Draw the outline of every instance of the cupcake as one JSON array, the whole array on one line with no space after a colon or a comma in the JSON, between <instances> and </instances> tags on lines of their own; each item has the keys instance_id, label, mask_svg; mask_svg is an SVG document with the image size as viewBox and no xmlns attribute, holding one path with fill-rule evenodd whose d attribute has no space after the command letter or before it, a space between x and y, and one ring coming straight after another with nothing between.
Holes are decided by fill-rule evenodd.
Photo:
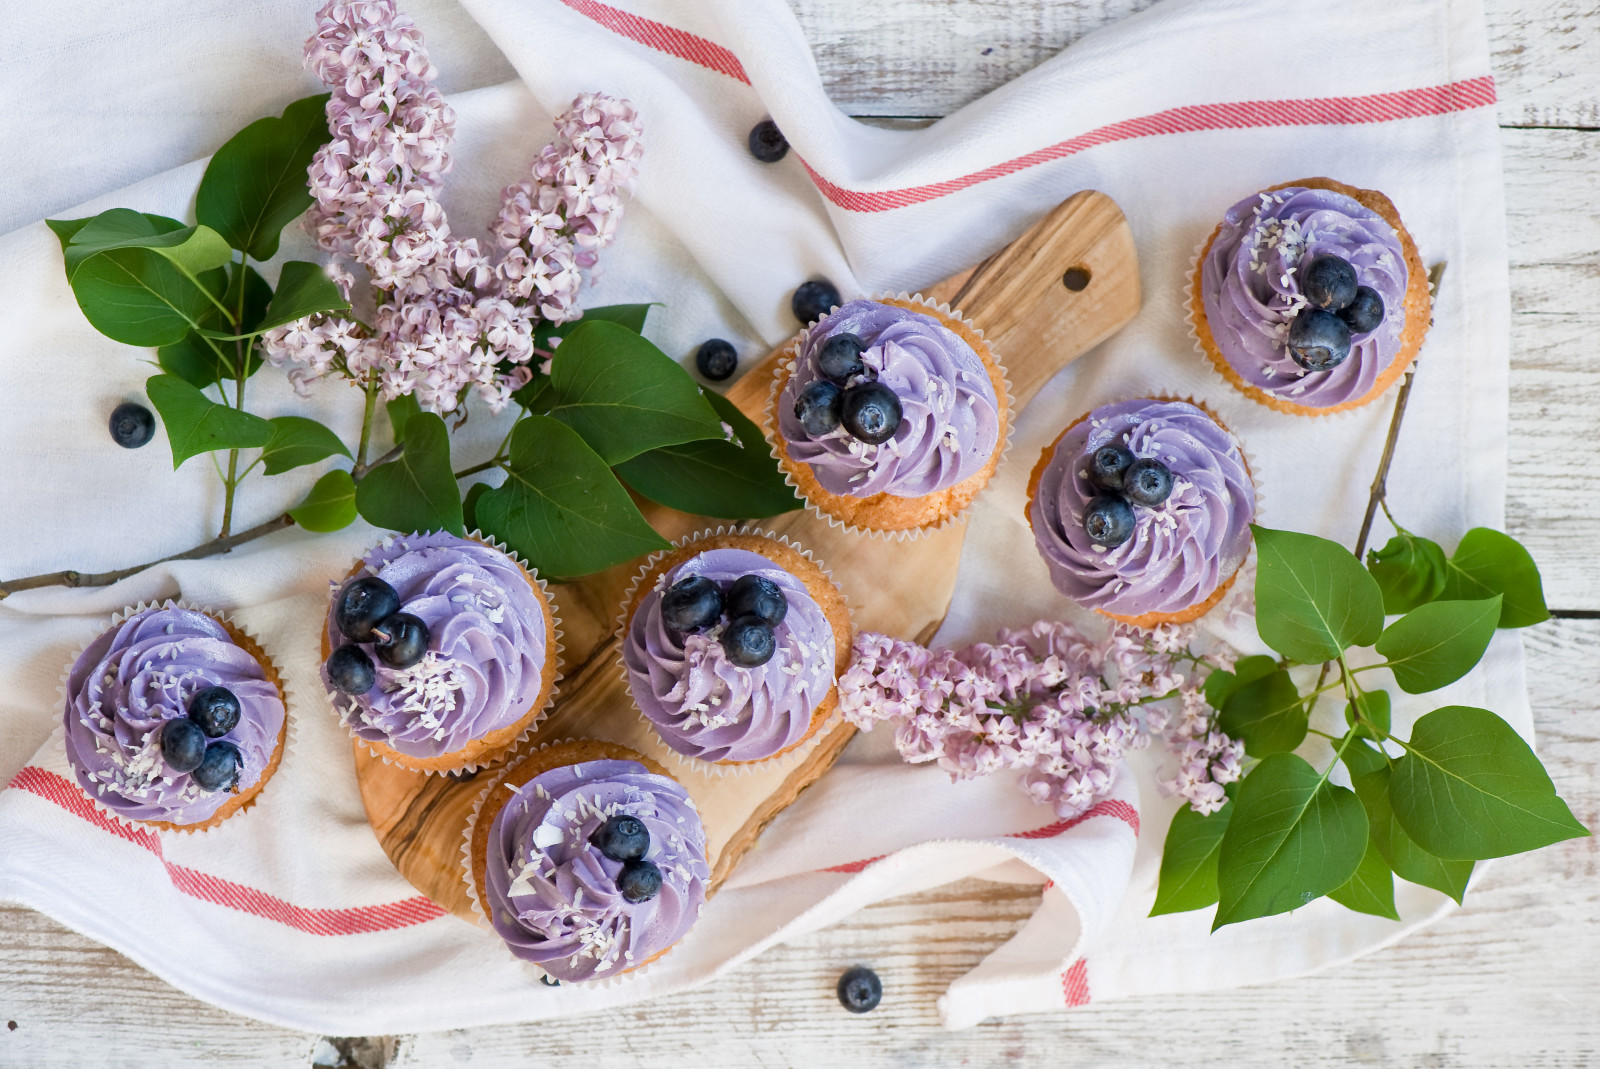
<instances>
[{"instance_id":1,"label":"cupcake","mask_svg":"<svg viewBox=\"0 0 1600 1069\"><path fill-rule=\"evenodd\" d=\"M763 761L791 751L815 735L837 705L836 678L848 667L852 635L845 601L824 570L797 548L756 532L704 534L648 561L626 602L621 630L621 654L626 680L638 708L669 748L687 757L727 765Z\"/></svg>"},{"instance_id":2,"label":"cupcake","mask_svg":"<svg viewBox=\"0 0 1600 1069\"><path fill-rule=\"evenodd\" d=\"M1231 207L1200 252L1192 283L1190 314L1199 347L1226 379L1254 400L1287 414L1316 415L1353 409L1376 399L1408 368L1422 344L1431 316L1430 285L1418 251L1392 203L1379 193L1316 177L1270 188Z\"/></svg>"},{"instance_id":3,"label":"cupcake","mask_svg":"<svg viewBox=\"0 0 1600 1069\"><path fill-rule=\"evenodd\" d=\"M323 682L346 727L378 756L414 771L447 772L482 766L501 754L537 723L553 697L559 668L557 622L543 584L506 553L482 541L440 532L388 537L364 556L334 591L323 635Z\"/></svg>"},{"instance_id":4,"label":"cupcake","mask_svg":"<svg viewBox=\"0 0 1600 1069\"><path fill-rule=\"evenodd\" d=\"M63 724L66 756L78 782L91 798L115 816L168 829L198 830L213 827L250 805L277 769L285 746L288 720L282 683L273 665L253 639L224 619L168 602L163 606L131 611L88 644L67 672Z\"/></svg>"},{"instance_id":5,"label":"cupcake","mask_svg":"<svg viewBox=\"0 0 1600 1069\"><path fill-rule=\"evenodd\" d=\"M642 967L665 953L691 928L705 903L710 874L706 856L706 836L697 810L683 787L648 759L622 747L595 741L569 741L538 750L519 761L483 795L468 833L466 882L479 907L512 953L563 982L604 979Z\"/></svg>"},{"instance_id":6,"label":"cupcake","mask_svg":"<svg viewBox=\"0 0 1600 1069\"><path fill-rule=\"evenodd\" d=\"M1196 619L1220 601L1249 552L1257 498L1249 467L1237 440L1213 416L1196 404L1178 400L1137 399L1101 406L1072 424L1043 452L1030 478L1026 516L1055 586L1069 598L1124 623L1146 628Z\"/></svg>"},{"instance_id":7,"label":"cupcake","mask_svg":"<svg viewBox=\"0 0 1600 1069\"><path fill-rule=\"evenodd\" d=\"M881 532L916 532L936 527L962 512L994 474L1006 445L1010 406L1003 372L978 331L956 315L912 297L848 301L807 329L777 372L767 426L778 462L801 495L819 513L843 525Z\"/></svg>"}]
</instances>

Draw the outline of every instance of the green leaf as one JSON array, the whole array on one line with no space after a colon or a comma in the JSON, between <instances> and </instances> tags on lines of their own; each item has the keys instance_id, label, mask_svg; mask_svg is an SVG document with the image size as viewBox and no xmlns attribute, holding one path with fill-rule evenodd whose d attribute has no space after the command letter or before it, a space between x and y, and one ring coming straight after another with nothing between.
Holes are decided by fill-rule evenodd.
<instances>
[{"instance_id":1,"label":"green leaf","mask_svg":"<svg viewBox=\"0 0 1600 1069\"><path fill-rule=\"evenodd\" d=\"M1367 569L1377 582L1383 595L1385 614L1403 614L1438 598L1445 588L1446 555L1438 544L1401 530L1380 549L1368 551Z\"/></svg>"},{"instance_id":2,"label":"green leaf","mask_svg":"<svg viewBox=\"0 0 1600 1069\"><path fill-rule=\"evenodd\" d=\"M217 340L233 341L283 325L316 313L348 310L349 304L323 269L316 264L300 261L287 261L283 265L277 290L259 323L239 333L203 328L200 333Z\"/></svg>"},{"instance_id":3,"label":"green leaf","mask_svg":"<svg viewBox=\"0 0 1600 1069\"><path fill-rule=\"evenodd\" d=\"M1371 840L1396 875L1409 882L1439 890L1460 903L1474 865L1472 861L1441 859L1425 851L1410 838L1394 817L1389 796L1391 769L1381 760L1373 769L1353 779L1355 789L1368 813ZM1366 746L1354 745L1346 751L1366 750Z\"/></svg>"},{"instance_id":4,"label":"green leaf","mask_svg":"<svg viewBox=\"0 0 1600 1069\"><path fill-rule=\"evenodd\" d=\"M46 224L58 238L64 254L74 235L92 220L93 216L72 220L44 220Z\"/></svg>"},{"instance_id":5,"label":"green leaf","mask_svg":"<svg viewBox=\"0 0 1600 1069\"><path fill-rule=\"evenodd\" d=\"M192 329L175 344L160 347L156 358L164 371L178 375L199 388L234 377L235 343L205 338ZM227 269L228 280L223 302L237 308L242 285L244 330L253 330L260 322L272 297L272 288L254 268L231 263ZM227 324L219 310L212 306L202 319L203 326L225 334ZM252 376L264 364L259 346L251 346L245 377Z\"/></svg>"},{"instance_id":6,"label":"green leaf","mask_svg":"<svg viewBox=\"0 0 1600 1069\"><path fill-rule=\"evenodd\" d=\"M1484 599L1496 594L1503 596L1499 627L1519 628L1549 620L1538 569L1527 550L1513 538L1501 532L1480 527L1467 532L1448 561L1447 579L1441 597L1456 600Z\"/></svg>"},{"instance_id":7,"label":"green leaf","mask_svg":"<svg viewBox=\"0 0 1600 1069\"><path fill-rule=\"evenodd\" d=\"M778 468L761 430L724 397L709 391L703 394L718 416L732 428L737 441L719 440L698 441L652 450L616 466L617 474L636 492L657 503L689 513L724 518L742 519L768 517L803 507Z\"/></svg>"},{"instance_id":8,"label":"green leaf","mask_svg":"<svg viewBox=\"0 0 1600 1069\"><path fill-rule=\"evenodd\" d=\"M1209 673L1203 686L1203 693L1208 704L1214 709L1220 710L1229 696L1248 683L1277 671L1279 666L1273 657L1262 655L1254 655L1240 659L1235 665L1234 671L1215 670Z\"/></svg>"},{"instance_id":9,"label":"green leaf","mask_svg":"<svg viewBox=\"0 0 1600 1069\"><path fill-rule=\"evenodd\" d=\"M1219 847L1235 805L1231 802L1211 814L1201 815L1185 803L1174 816L1164 843L1157 896L1149 916L1200 909L1218 901L1217 871Z\"/></svg>"},{"instance_id":10,"label":"green leaf","mask_svg":"<svg viewBox=\"0 0 1600 1069\"><path fill-rule=\"evenodd\" d=\"M1218 873L1219 904L1212 930L1236 922L1293 910L1343 885L1354 874L1364 854L1367 840L1367 821L1363 807L1353 792L1330 783L1302 758L1285 752L1269 755L1240 782L1232 807L1236 807L1220 846Z\"/></svg>"},{"instance_id":11,"label":"green leaf","mask_svg":"<svg viewBox=\"0 0 1600 1069\"><path fill-rule=\"evenodd\" d=\"M1394 884L1391 869L1370 834L1367 845L1357 870L1343 885L1328 892L1328 896L1351 910L1395 920L1399 919L1394 900Z\"/></svg>"},{"instance_id":12,"label":"green leaf","mask_svg":"<svg viewBox=\"0 0 1600 1069\"><path fill-rule=\"evenodd\" d=\"M720 421L686 371L640 335L614 322L592 321L582 323L565 338L553 359L548 414L573 428L608 465L618 464L651 449L722 436Z\"/></svg>"},{"instance_id":13,"label":"green leaf","mask_svg":"<svg viewBox=\"0 0 1600 1069\"><path fill-rule=\"evenodd\" d=\"M232 252L219 234L205 225L184 226L171 218L118 208L109 210L91 219L73 235L64 252L69 280L89 259L107 252L138 248L149 250L191 275L225 265L232 261Z\"/></svg>"},{"instance_id":14,"label":"green leaf","mask_svg":"<svg viewBox=\"0 0 1600 1069\"><path fill-rule=\"evenodd\" d=\"M459 490L452 470L447 426L437 414L421 412L407 419L405 449L397 460L372 468L356 486L355 503L360 515L373 525L403 532L445 530L460 536L465 534Z\"/></svg>"},{"instance_id":15,"label":"green leaf","mask_svg":"<svg viewBox=\"0 0 1600 1069\"><path fill-rule=\"evenodd\" d=\"M147 381L146 390L166 429L172 451L175 470L184 460L200 453L223 449L260 447L266 445L273 433L272 424L260 417L213 401L194 386L178 377L164 374L152 377Z\"/></svg>"},{"instance_id":16,"label":"green leaf","mask_svg":"<svg viewBox=\"0 0 1600 1069\"><path fill-rule=\"evenodd\" d=\"M492 488L487 484L480 482L472 485L465 494L462 504L465 528L470 531L482 529L476 514L477 503L483 495Z\"/></svg>"},{"instance_id":17,"label":"green leaf","mask_svg":"<svg viewBox=\"0 0 1600 1069\"><path fill-rule=\"evenodd\" d=\"M1556 794L1550 778L1530 747L1503 719L1488 710L1451 705L1431 712L1417 720L1405 754L1395 763L1388 793L1396 817L1406 833L1428 852L1442 858L1459 860L1491 858L1519 853L1589 833Z\"/></svg>"},{"instance_id":18,"label":"green leaf","mask_svg":"<svg viewBox=\"0 0 1600 1069\"><path fill-rule=\"evenodd\" d=\"M476 501L475 514L483 530L507 544L548 576L566 578L588 574L670 545L651 528L603 460L568 426L548 416L529 416L517 423L511 438L507 480L501 487L484 492Z\"/></svg>"},{"instance_id":19,"label":"green leaf","mask_svg":"<svg viewBox=\"0 0 1600 1069\"><path fill-rule=\"evenodd\" d=\"M356 500L356 486L349 472L336 468L322 476L301 504L289 510L289 515L302 527L313 532L329 532L339 530L354 522L357 516Z\"/></svg>"},{"instance_id":20,"label":"green leaf","mask_svg":"<svg viewBox=\"0 0 1600 1069\"><path fill-rule=\"evenodd\" d=\"M1480 601L1442 600L1419 606L1386 628L1376 642L1376 651L1387 658L1397 684L1407 693L1418 694L1436 690L1462 677L1478 663L1494 634L1500 615L1500 595Z\"/></svg>"},{"instance_id":21,"label":"green leaf","mask_svg":"<svg viewBox=\"0 0 1600 1069\"><path fill-rule=\"evenodd\" d=\"M349 450L333 431L319 422L304 417L284 416L268 420L273 428L273 435L265 447L262 456L265 474L272 475L321 460L336 454L350 458Z\"/></svg>"},{"instance_id":22,"label":"green leaf","mask_svg":"<svg viewBox=\"0 0 1600 1069\"><path fill-rule=\"evenodd\" d=\"M1289 659L1307 664L1335 659L1347 646L1371 646L1383 628L1383 597L1375 581L1348 550L1334 542L1310 535L1253 526L1258 554L1257 595L1257 628L1267 645Z\"/></svg>"},{"instance_id":23,"label":"green leaf","mask_svg":"<svg viewBox=\"0 0 1600 1069\"><path fill-rule=\"evenodd\" d=\"M1359 738L1380 738L1380 734L1375 734L1364 724L1359 724L1355 714L1358 706L1366 722L1375 726L1384 735L1390 731L1392 723L1391 699L1386 690L1359 692L1356 702L1346 703L1345 714L1346 722L1355 732Z\"/></svg>"},{"instance_id":24,"label":"green leaf","mask_svg":"<svg viewBox=\"0 0 1600 1069\"><path fill-rule=\"evenodd\" d=\"M1340 758L1348 770L1353 784L1362 776L1380 768L1387 769L1388 759L1385 754L1362 741L1359 735L1357 739L1341 749L1341 741L1333 744L1336 751L1340 751Z\"/></svg>"},{"instance_id":25,"label":"green leaf","mask_svg":"<svg viewBox=\"0 0 1600 1069\"><path fill-rule=\"evenodd\" d=\"M384 403L391 424L393 439L396 445L404 443L404 428L411 417L421 412L420 405L414 394L408 394Z\"/></svg>"},{"instance_id":26,"label":"green leaf","mask_svg":"<svg viewBox=\"0 0 1600 1069\"><path fill-rule=\"evenodd\" d=\"M330 137L324 111L328 93L295 101L286 107L281 117L266 117L247 125L217 150L207 167L196 195L196 218L221 234L231 246L262 262L277 254L281 229L312 205L307 172L315 152Z\"/></svg>"},{"instance_id":27,"label":"green leaf","mask_svg":"<svg viewBox=\"0 0 1600 1069\"><path fill-rule=\"evenodd\" d=\"M1296 687L1288 673L1275 667L1273 672L1244 684L1228 697L1220 711L1219 724L1226 733L1244 742L1247 754L1256 757L1296 749L1307 734L1308 714Z\"/></svg>"},{"instance_id":28,"label":"green leaf","mask_svg":"<svg viewBox=\"0 0 1600 1069\"><path fill-rule=\"evenodd\" d=\"M554 352L563 338L584 321L602 321L615 323L637 333L642 331L649 309L655 305L647 303L605 306L584 310L578 319L558 324L542 322L535 327L533 347L544 352ZM550 387L550 377L535 371L533 379L513 393L513 400L521 407L535 413L543 413L542 403Z\"/></svg>"}]
</instances>

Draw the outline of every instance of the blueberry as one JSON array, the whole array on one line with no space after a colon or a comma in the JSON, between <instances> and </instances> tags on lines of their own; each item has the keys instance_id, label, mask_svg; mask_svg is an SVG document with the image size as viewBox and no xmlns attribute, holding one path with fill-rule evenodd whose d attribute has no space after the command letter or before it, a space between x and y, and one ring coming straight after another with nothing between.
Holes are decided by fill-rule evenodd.
<instances>
[{"instance_id":1,"label":"blueberry","mask_svg":"<svg viewBox=\"0 0 1600 1069\"><path fill-rule=\"evenodd\" d=\"M728 661L738 666L750 668L757 667L769 661L775 653L776 643L772 627L758 616L748 615L733 619L722 633L721 640Z\"/></svg>"},{"instance_id":2,"label":"blueberry","mask_svg":"<svg viewBox=\"0 0 1600 1069\"><path fill-rule=\"evenodd\" d=\"M399 611L401 604L400 596L391 585L376 576L367 576L350 582L341 592L335 607L335 623L339 632L352 641L366 643L374 640L373 629L380 621Z\"/></svg>"},{"instance_id":3,"label":"blueberry","mask_svg":"<svg viewBox=\"0 0 1600 1069\"><path fill-rule=\"evenodd\" d=\"M868 381L856 384L844 392L841 409L841 423L852 436L870 444L880 444L894 437L902 418L902 409L899 399L889 387L878 381Z\"/></svg>"},{"instance_id":4,"label":"blueberry","mask_svg":"<svg viewBox=\"0 0 1600 1069\"><path fill-rule=\"evenodd\" d=\"M650 847L650 835L644 824L638 818L625 814L610 816L591 837L591 841L600 851L603 856L616 861L632 861L642 859Z\"/></svg>"},{"instance_id":5,"label":"blueberry","mask_svg":"<svg viewBox=\"0 0 1600 1069\"><path fill-rule=\"evenodd\" d=\"M839 979L836 990L837 996L841 1004L852 1013L866 1013L875 1008L880 1002L882 995L882 982L874 971L864 966L855 966L844 972Z\"/></svg>"},{"instance_id":6,"label":"blueberry","mask_svg":"<svg viewBox=\"0 0 1600 1069\"><path fill-rule=\"evenodd\" d=\"M819 348L817 360L819 370L823 376L843 386L851 377L865 373L866 368L860 357L865 346L858 336L846 333L830 336Z\"/></svg>"},{"instance_id":7,"label":"blueberry","mask_svg":"<svg viewBox=\"0 0 1600 1069\"><path fill-rule=\"evenodd\" d=\"M1173 486L1173 477L1167 466L1158 459L1147 458L1136 461L1126 470L1123 481L1123 495L1130 504L1152 507L1160 505L1170 496Z\"/></svg>"},{"instance_id":8,"label":"blueberry","mask_svg":"<svg viewBox=\"0 0 1600 1069\"><path fill-rule=\"evenodd\" d=\"M1355 298L1358 286L1355 270L1349 262L1337 255L1325 254L1316 257L1301 268L1300 288L1303 295L1317 308L1335 311L1347 307Z\"/></svg>"},{"instance_id":9,"label":"blueberry","mask_svg":"<svg viewBox=\"0 0 1600 1069\"><path fill-rule=\"evenodd\" d=\"M1381 295L1372 287L1362 286L1357 289L1354 299L1351 304L1337 313L1349 328L1352 334L1362 334L1369 333L1381 325L1385 316L1385 306Z\"/></svg>"},{"instance_id":10,"label":"blueberry","mask_svg":"<svg viewBox=\"0 0 1600 1069\"><path fill-rule=\"evenodd\" d=\"M374 654L387 666L396 669L405 669L418 663L427 653L431 635L425 622L413 614L398 612L382 620L374 630Z\"/></svg>"},{"instance_id":11,"label":"blueberry","mask_svg":"<svg viewBox=\"0 0 1600 1069\"><path fill-rule=\"evenodd\" d=\"M241 708L238 699L231 691L221 686L210 686L199 691L190 700L188 707L188 716L202 731L207 738L220 738L236 727L241 715Z\"/></svg>"},{"instance_id":12,"label":"blueberry","mask_svg":"<svg viewBox=\"0 0 1600 1069\"><path fill-rule=\"evenodd\" d=\"M205 734L198 725L185 718L168 720L162 730L161 744L163 760L174 771L180 773L194 771L201 763L206 751L207 742Z\"/></svg>"},{"instance_id":13,"label":"blueberry","mask_svg":"<svg viewBox=\"0 0 1600 1069\"><path fill-rule=\"evenodd\" d=\"M193 773L193 779L196 785L207 791L229 791L236 794L242 769L242 755L237 747L227 742L214 742L207 747L203 759Z\"/></svg>"},{"instance_id":14,"label":"blueberry","mask_svg":"<svg viewBox=\"0 0 1600 1069\"><path fill-rule=\"evenodd\" d=\"M722 381L728 379L736 369L738 358L733 345L724 339L713 338L702 343L696 353L696 366L702 376L711 381Z\"/></svg>"},{"instance_id":15,"label":"blueberry","mask_svg":"<svg viewBox=\"0 0 1600 1069\"><path fill-rule=\"evenodd\" d=\"M1087 468L1090 481L1096 485L1106 489L1121 489L1123 485L1124 473L1136 458L1130 450L1121 444L1109 443L1095 450L1090 456Z\"/></svg>"},{"instance_id":16,"label":"blueberry","mask_svg":"<svg viewBox=\"0 0 1600 1069\"><path fill-rule=\"evenodd\" d=\"M118 446L131 449L143 446L152 439L155 428L154 415L145 406L132 402L124 402L115 407L110 417L109 426L111 436Z\"/></svg>"},{"instance_id":17,"label":"blueberry","mask_svg":"<svg viewBox=\"0 0 1600 1069\"><path fill-rule=\"evenodd\" d=\"M716 583L702 576L695 576L677 581L661 596L660 609L664 625L670 630L681 633L693 632L712 626L723 613L723 595Z\"/></svg>"},{"instance_id":18,"label":"blueberry","mask_svg":"<svg viewBox=\"0 0 1600 1069\"><path fill-rule=\"evenodd\" d=\"M781 588L770 579L748 573L736 580L728 592L726 600L727 614L732 618L754 615L775 628L784 618L788 608L787 600Z\"/></svg>"},{"instance_id":19,"label":"blueberry","mask_svg":"<svg viewBox=\"0 0 1600 1069\"><path fill-rule=\"evenodd\" d=\"M376 680L375 667L366 653L354 643L344 645L333 651L326 663L326 669L330 681L335 688L344 693L354 695L364 694L372 688Z\"/></svg>"},{"instance_id":20,"label":"blueberry","mask_svg":"<svg viewBox=\"0 0 1600 1069\"><path fill-rule=\"evenodd\" d=\"M546 974L540 977L540 982L546 986L555 987L561 986L561 981Z\"/></svg>"},{"instance_id":21,"label":"blueberry","mask_svg":"<svg viewBox=\"0 0 1600 1069\"><path fill-rule=\"evenodd\" d=\"M1287 342L1289 356L1301 367L1309 371L1324 371L1340 366L1349 355L1351 346L1351 330L1334 312L1313 308L1305 308L1291 321Z\"/></svg>"},{"instance_id":22,"label":"blueberry","mask_svg":"<svg viewBox=\"0 0 1600 1069\"><path fill-rule=\"evenodd\" d=\"M631 903L642 903L655 898L659 893L662 883L662 876L658 867L650 861L637 860L625 862L624 866L617 879L617 886L624 899Z\"/></svg>"},{"instance_id":23,"label":"blueberry","mask_svg":"<svg viewBox=\"0 0 1600 1069\"><path fill-rule=\"evenodd\" d=\"M1116 494L1106 493L1097 496L1089 502L1082 519L1084 529L1095 545L1112 548L1126 542L1135 531L1135 518L1131 507L1126 500Z\"/></svg>"},{"instance_id":24,"label":"blueberry","mask_svg":"<svg viewBox=\"0 0 1600 1069\"><path fill-rule=\"evenodd\" d=\"M762 163L775 163L782 159L789 150L789 144L773 120L765 119L754 126L749 133L747 142L750 154Z\"/></svg>"},{"instance_id":25,"label":"blueberry","mask_svg":"<svg viewBox=\"0 0 1600 1069\"><path fill-rule=\"evenodd\" d=\"M811 382L802 391L794 406L794 414L808 435L819 437L836 429L840 423L844 391L833 382L824 379Z\"/></svg>"},{"instance_id":26,"label":"blueberry","mask_svg":"<svg viewBox=\"0 0 1600 1069\"><path fill-rule=\"evenodd\" d=\"M826 315L842 302L838 289L830 282L824 279L806 281L796 289L791 301L791 309L796 318L803 324L810 324Z\"/></svg>"}]
</instances>

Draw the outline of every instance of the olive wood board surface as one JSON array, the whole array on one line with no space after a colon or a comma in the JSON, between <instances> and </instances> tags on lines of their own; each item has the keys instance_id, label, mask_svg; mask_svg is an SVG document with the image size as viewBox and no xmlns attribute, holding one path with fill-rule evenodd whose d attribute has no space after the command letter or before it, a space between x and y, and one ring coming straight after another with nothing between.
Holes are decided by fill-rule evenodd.
<instances>
[{"instance_id":1,"label":"olive wood board surface","mask_svg":"<svg viewBox=\"0 0 1600 1069\"><path fill-rule=\"evenodd\" d=\"M1129 224L1117 204L1104 194L1088 190L1069 197L1016 240L978 265L922 291L925 298L949 305L981 329L1011 382L1015 415L1050 377L1133 319L1141 304L1137 256ZM799 761L779 759L774 768L725 773L675 756L639 716L620 672L615 633L621 603L642 564L634 561L552 590L564 634L563 675L556 704L527 746L573 738L601 739L625 746L657 761L685 786L703 818L713 894L769 822L832 765L856 729L836 719L827 723ZM899 540L850 532L802 509L753 524L798 543L829 571L850 605L853 627L924 641L932 637L949 606L966 527L959 521L920 537ZM400 873L431 900L461 918L476 921L461 874L461 845L473 804L504 766L498 764L459 778L411 772L379 760L358 742L353 749L361 794L374 834ZM726 396L757 425L763 424L771 383L788 341L733 383ZM729 524L640 502L648 521L669 540Z\"/></svg>"}]
</instances>

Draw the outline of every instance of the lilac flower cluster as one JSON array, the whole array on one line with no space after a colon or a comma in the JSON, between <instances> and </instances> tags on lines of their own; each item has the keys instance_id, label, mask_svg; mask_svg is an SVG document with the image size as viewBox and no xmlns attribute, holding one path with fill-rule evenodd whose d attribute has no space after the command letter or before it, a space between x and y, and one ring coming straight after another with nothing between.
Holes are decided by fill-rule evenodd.
<instances>
[{"instance_id":1,"label":"lilac flower cluster","mask_svg":"<svg viewBox=\"0 0 1600 1069\"><path fill-rule=\"evenodd\" d=\"M472 389L497 413L533 374L534 330L540 322L561 323L575 318L583 270L593 270L599 250L613 242L642 151L638 115L628 102L595 94L580 96L556 122L557 137L534 161L531 179L509 187L491 232L502 256L494 263L475 238L454 237L438 197L450 160L455 115L431 83L437 75L413 23L388 0L332 0L318 12L318 29L306 43L306 63L333 91L326 110L332 139L317 152L309 171L315 204L307 220L321 249L365 267L377 308L372 326L331 315L315 315L265 333L262 346L271 363L293 365L289 375L297 386L337 371L361 382L377 381L386 400L412 394L426 411L451 412ZM348 295L352 277L337 264L329 271Z\"/></svg>"},{"instance_id":2,"label":"lilac flower cluster","mask_svg":"<svg viewBox=\"0 0 1600 1069\"><path fill-rule=\"evenodd\" d=\"M1142 748L1157 734L1176 751L1181 767L1162 787L1185 798L1198 812L1212 813L1226 802L1223 786L1241 775L1242 745L1216 729L1214 713L1205 703L1196 669L1232 663L1226 655L1203 659L1188 652L1193 629L1168 626L1149 633L1118 625L1103 644L1096 644L1065 622L1039 621L1026 631L1001 630L997 644L979 643L962 650L930 649L867 631L856 636L853 663L839 681L840 709L847 720L865 731L884 721L894 725L896 747L908 762L934 761L958 780L1010 769L1019 771L1022 789L1065 819L1082 813L1109 793L1115 769L1127 751ZM1157 705L1171 698L1181 706L1176 713Z\"/></svg>"}]
</instances>

